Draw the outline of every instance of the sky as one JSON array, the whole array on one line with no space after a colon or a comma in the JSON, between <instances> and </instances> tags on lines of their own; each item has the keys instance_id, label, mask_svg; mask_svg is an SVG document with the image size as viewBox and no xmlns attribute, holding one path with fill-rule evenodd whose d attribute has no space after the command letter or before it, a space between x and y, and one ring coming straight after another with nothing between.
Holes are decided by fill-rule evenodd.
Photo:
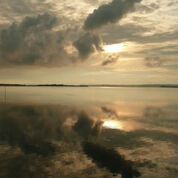
<instances>
[{"instance_id":1,"label":"sky","mask_svg":"<svg viewBox=\"0 0 178 178\"><path fill-rule=\"evenodd\" d=\"M178 84L178 0L72 0L0 0L0 83L20 83L35 84L48 83L83 84L152 84L156 83L173 84Z\"/></svg>"}]
</instances>

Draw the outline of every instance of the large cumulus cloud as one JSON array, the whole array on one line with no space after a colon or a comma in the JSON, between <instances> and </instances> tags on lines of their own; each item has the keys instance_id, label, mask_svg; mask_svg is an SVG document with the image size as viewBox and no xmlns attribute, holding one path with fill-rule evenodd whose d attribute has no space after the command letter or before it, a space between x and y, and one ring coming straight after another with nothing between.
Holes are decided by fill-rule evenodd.
<instances>
[{"instance_id":1,"label":"large cumulus cloud","mask_svg":"<svg viewBox=\"0 0 178 178\"><path fill-rule=\"evenodd\" d=\"M135 3L142 1L140 0L114 0L110 3L102 5L97 9L92 12L94 13L89 14L89 15L86 20L84 24L84 28L87 30L91 30L96 29L100 27L109 23L115 23L120 20L129 12L134 10L134 7Z\"/></svg>"},{"instance_id":2,"label":"large cumulus cloud","mask_svg":"<svg viewBox=\"0 0 178 178\"><path fill-rule=\"evenodd\" d=\"M79 39L74 42L74 45L78 51L80 56L81 57L85 59L87 57L92 53L98 50L98 51L102 51L102 41L99 35L92 33L88 33L90 32L86 33L79 38Z\"/></svg>"},{"instance_id":3,"label":"large cumulus cloud","mask_svg":"<svg viewBox=\"0 0 178 178\"><path fill-rule=\"evenodd\" d=\"M141 2L141 0L113 0L113 1L107 4L102 5L93 11L93 13L89 14L84 23L83 29L86 31L86 34L78 39L79 40L75 41L74 45L78 51L80 56L84 58L84 59L88 57L93 53L96 51L101 51L102 47L101 48L102 44L101 41L103 40L99 40L97 39L101 39L100 35L93 31L95 31L99 28L110 23L115 23L120 20L128 13L134 10L135 4L139 2ZM95 33L94 35L93 37L93 33ZM97 40L97 45L96 43Z\"/></svg>"},{"instance_id":4,"label":"large cumulus cloud","mask_svg":"<svg viewBox=\"0 0 178 178\"><path fill-rule=\"evenodd\" d=\"M30 17L26 17L22 22L18 24L14 23L5 29L1 30L0 35L0 62L4 64L54 64L52 63L58 64L62 64L67 62L70 57L66 51L64 45L65 41L66 31L53 31L58 22L57 18L53 15L47 14L49 13L45 13L37 16Z\"/></svg>"}]
</instances>

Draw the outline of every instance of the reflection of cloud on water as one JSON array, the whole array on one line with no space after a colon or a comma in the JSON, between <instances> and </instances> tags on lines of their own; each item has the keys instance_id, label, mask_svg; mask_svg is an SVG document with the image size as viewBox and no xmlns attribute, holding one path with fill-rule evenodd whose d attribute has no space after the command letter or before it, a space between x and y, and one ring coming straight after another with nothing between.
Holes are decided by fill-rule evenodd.
<instances>
[{"instance_id":1,"label":"reflection of cloud on water","mask_svg":"<svg viewBox=\"0 0 178 178\"><path fill-rule=\"evenodd\" d=\"M143 139L147 142L149 142L148 146L139 147L132 150L130 149L123 149L119 148L120 152L125 154L129 157L127 158L131 158L134 160L141 171L144 172L144 178L155 177L167 178L168 177L176 177L176 174L170 171L171 170L176 168L177 173L178 172L177 163L177 157L178 153L175 148L174 145L168 142L151 140L153 139L141 138Z\"/></svg>"},{"instance_id":2,"label":"reflection of cloud on water","mask_svg":"<svg viewBox=\"0 0 178 178\"><path fill-rule=\"evenodd\" d=\"M177 109L178 105L172 105L174 104L170 105L161 105L163 106L154 105L144 106L146 107L141 106L140 110L135 110L136 114L132 115L119 115L118 117L118 113L122 113L123 108L119 109L114 106L113 107L109 106L100 107L103 112L102 114L101 112L101 117L108 121L114 121L115 123L118 122L120 130L128 131L130 132L131 131L143 129L153 130L160 130L166 132L173 132L178 133L177 131L178 123L178 111Z\"/></svg>"},{"instance_id":3,"label":"reflection of cloud on water","mask_svg":"<svg viewBox=\"0 0 178 178\"><path fill-rule=\"evenodd\" d=\"M108 115L108 117L112 117L111 118L113 117L119 119L119 115L118 115L117 111L116 111L113 109L103 106L102 108L101 106L101 109L104 113Z\"/></svg>"},{"instance_id":4,"label":"reflection of cloud on water","mask_svg":"<svg viewBox=\"0 0 178 178\"><path fill-rule=\"evenodd\" d=\"M79 177L83 178L87 176L94 178L111 177L111 175L106 171L99 169L87 159L81 150L78 142L80 141L72 131L73 130L66 130L67 125L66 124L68 118L72 118L76 121L72 123L81 122L82 118L90 120L90 117L85 114L77 111L73 109L59 106L32 106L10 105L0 107L0 169L1 170L0 177L8 178L12 177L25 178L32 177L37 178L47 178L49 177L54 178L58 177L60 178ZM90 134L94 136L97 135L99 128L99 122L95 122L93 126L91 122L85 122L84 126L89 124L88 129L92 125ZM81 134L83 132L78 130Z\"/></svg>"},{"instance_id":5,"label":"reflection of cloud on water","mask_svg":"<svg viewBox=\"0 0 178 178\"><path fill-rule=\"evenodd\" d=\"M102 133L101 141L102 143L112 147L117 147L120 152L135 160L138 164L137 165L143 173L143 177L148 178L151 176L154 177L159 177L164 178L171 177L176 177L176 174L175 174L169 170L174 169L177 164L178 153L177 148L178 140L177 142L178 135L173 133L168 133L163 131L149 130L137 130L130 132L115 130L105 129ZM178 171L178 168L175 169Z\"/></svg>"},{"instance_id":6,"label":"reflection of cloud on water","mask_svg":"<svg viewBox=\"0 0 178 178\"><path fill-rule=\"evenodd\" d=\"M6 146L7 147L0 146L0 177L7 178L27 178L31 177L36 178L41 178L48 177L50 176L50 172L48 168L54 168L54 165L51 160L46 158L47 157L38 157L34 155L25 155L17 149L12 149Z\"/></svg>"},{"instance_id":7,"label":"reflection of cloud on water","mask_svg":"<svg viewBox=\"0 0 178 178\"><path fill-rule=\"evenodd\" d=\"M123 178L131 178L140 177L141 175L139 171L135 168L134 167L134 162L130 160L125 159L123 155L122 155L114 149L109 148L102 146L102 145L90 142L83 142L83 149L87 156L91 159L100 167L108 169L114 175L121 174Z\"/></svg>"},{"instance_id":8,"label":"reflection of cloud on water","mask_svg":"<svg viewBox=\"0 0 178 178\"><path fill-rule=\"evenodd\" d=\"M62 130L61 126L62 120L65 115L65 113L60 112L56 112L57 108L53 107L50 108L38 106L32 107L34 106L6 106L0 108L0 138L4 143L8 143L12 146L19 146L25 153L29 153L46 154L54 152L55 148L53 146L52 141L55 139L60 139L62 136Z\"/></svg>"},{"instance_id":9,"label":"reflection of cloud on water","mask_svg":"<svg viewBox=\"0 0 178 178\"><path fill-rule=\"evenodd\" d=\"M137 162L137 166L139 166L145 173L144 177L146 178L151 176L154 177L160 177L160 175L165 178L170 176L175 177L175 175L169 170L176 170L174 169L176 162L171 156L172 155L176 156L178 153L175 153L175 149L178 142L177 140L178 134L169 130L165 128L163 123L161 123L162 120L167 121L174 119L176 120L177 115L174 107L173 109L172 106L166 106L161 108L159 107L149 107L149 109L144 110L144 115L132 118L127 117L125 122L124 120L125 118L121 116L118 118L115 114L114 108L104 109L104 113L100 113L99 118L102 119L109 115L116 123L120 122L124 125L125 123L125 128L134 128L132 129L117 129L110 127L102 128L102 132L100 134L99 141L105 145L112 147L118 147L124 150L126 155L129 155L129 152L125 151L130 149L130 158L134 158ZM162 158L161 154L164 154L166 157ZM173 161L172 165L168 160L172 160ZM104 120L105 121L113 121L110 119ZM174 113L176 114L174 116L170 115ZM126 124L130 124L130 126L126 126ZM106 123L104 121L103 125ZM160 146L162 147L160 150Z\"/></svg>"},{"instance_id":10,"label":"reflection of cloud on water","mask_svg":"<svg viewBox=\"0 0 178 178\"><path fill-rule=\"evenodd\" d=\"M101 178L105 177L110 178L112 177L107 171L98 169L95 165L91 163L82 152L75 150L76 148L71 145L70 146L70 152L67 148L64 153L59 151L55 156L46 157L33 155L34 154L26 155L22 154L18 149L13 149L9 148L6 146L0 146L0 177L5 178L32 178L30 177L37 178L70 178L77 177L84 178L88 176L92 178Z\"/></svg>"},{"instance_id":11,"label":"reflection of cloud on water","mask_svg":"<svg viewBox=\"0 0 178 178\"><path fill-rule=\"evenodd\" d=\"M178 112L177 108L178 106L176 105L169 105L160 107L147 106L143 111L142 120L143 122L149 124L146 126L153 128L158 129L159 126L159 129L165 129L163 130L173 131L177 132L178 122Z\"/></svg>"},{"instance_id":12,"label":"reflection of cloud on water","mask_svg":"<svg viewBox=\"0 0 178 178\"><path fill-rule=\"evenodd\" d=\"M115 147L127 148L132 149L143 146L149 145L150 143L142 139L143 138L149 138L156 141L160 141L169 142L173 144L178 144L178 139L177 141L178 135L178 134L170 132L166 132L157 130L153 130L141 129L133 131L128 132L122 131L124 130L119 130L103 129L102 134L102 135L100 138L101 140L107 144L111 145Z\"/></svg>"},{"instance_id":13,"label":"reflection of cloud on water","mask_svg":"<svg viewBox=\"0 0 178 178\"><path fill-rule=\"evenodd\" d=\"M79 135L85 138L89 138L89 136L95 136L95 137L99 135L101 131L103 122L98 120L96 121L91 118L90 118L88 114L84 112L80 112L82 113L79 113L77 122L75 124L73 128Z\"/></svg>"},{"instance_id":14,"label":"reflection of cloud on water","mask_svg":"<svg viewBox=\"0 0 178 178\"><path fill-rule=\"evenodd\" d=\"M81 150L80 145L74 133L67 133L71 130L65 130L64 125L66 119L71 117L78 118L78 112L72 109L59 106L29 106L8 105L0 107L0 177L6 178L31 178L29 177L38 178L67 178L78 177L85 178L86 175L92 178L103 178L104 176L110 178L110 174L106 171L100 170L88 160ZM55 152L52 150L55 149Z\"/></svg>"},{"instance_id":15,"label":"reflection of cloud on water","mask_svg":"<svg viewBox=\"0 0 178 178\"><path fill-rule=\"evenodd\" d=\"M136 130L142 128L142 125L139 123L138 116L132 115L134 113L130 114L128 109L127 111L124 107L124 113L122 109L119 109L113 106L114 107L109 106L111 107L106 106L102 106L101 109L102 112L100 117L104 122L103 126L107 128L113 129L117 129L127 131L131 131Z\"/></svg>"},{"instance_id":16,"label":"reflection of cloud on water","mask_svg":"<svg viewBox=\"0 0 178 178\"><path fill-rule=\"evenodd\" d=\"M79 177L84 178L88 177L95 178L105 177L110 178L111 176L107 171L96 167L92 162L87 159L82 152L80 145L81 140L94 140L97 136L97 142L103 145L118 149L131 160L136 160L143 174L143 178L157 177L166 178L171 176L176 178L178 170L175 165L177 165L175 157L178 155L177 149L178 141L177 142L178 134L176 130L177 126L177 107L172 105L161 107L155 107L151 106L147 107L143 110L142 115L136 117L117 115L120 111L111 106L103 106L104 110L99 107L92 110L91 108L82 112L76 109L57 105L44 106L16 105L1 105L0 110L0 168L7 172L5 168L12 169L12 174L16 168L16 161L19 168L22 164L22 172L18 174L18 178L26 178L31 174L35 178L39 175L38 178L46 178L50 177L55 178L55 176L63 178ZM115 129L103 127L104 121L112 121L110 120L118 121L125 126L123 129ZM5 151L9 145L13 146L9 151ZM135 129L126 130L126 126ZM136 127L138 123L140 126Z\"/></svg>"}]
</instances>

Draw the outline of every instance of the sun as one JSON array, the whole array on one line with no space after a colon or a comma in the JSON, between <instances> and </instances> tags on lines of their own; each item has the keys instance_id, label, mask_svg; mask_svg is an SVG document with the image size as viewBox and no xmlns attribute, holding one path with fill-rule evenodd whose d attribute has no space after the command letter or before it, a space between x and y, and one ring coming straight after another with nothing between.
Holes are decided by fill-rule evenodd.
<instances>
[{"instance_id":1,"label":"sun","mask_svg":"<svg viewBox=\"0 0 178 178\"><path fill-rule=\"evenodd\" d=\"M124 47L125 46L121 43L117 43L119 44L115 44L105 45L103 46L104 52L109 53L117 53L123 51Z\"/></svg>"}]
</instances>

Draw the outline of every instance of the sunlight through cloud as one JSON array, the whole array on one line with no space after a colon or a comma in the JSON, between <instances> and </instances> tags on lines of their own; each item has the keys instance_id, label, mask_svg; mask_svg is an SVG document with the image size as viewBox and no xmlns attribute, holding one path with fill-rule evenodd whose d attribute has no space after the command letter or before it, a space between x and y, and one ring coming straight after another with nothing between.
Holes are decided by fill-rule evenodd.
<instances>
[{"instance_id":1,"label":"sunlight through cloud","mask_svg":"<svg viewBox=\"0 0 178 178\"><path fill-rule=\"evenodd\" d=\"M118 44L120 43L116 44L104 45L103 50L104 48L104 52L109 53L117 53L123 51L124 47L124 45L122 44Z\"/></svg>"}]
</instances>

